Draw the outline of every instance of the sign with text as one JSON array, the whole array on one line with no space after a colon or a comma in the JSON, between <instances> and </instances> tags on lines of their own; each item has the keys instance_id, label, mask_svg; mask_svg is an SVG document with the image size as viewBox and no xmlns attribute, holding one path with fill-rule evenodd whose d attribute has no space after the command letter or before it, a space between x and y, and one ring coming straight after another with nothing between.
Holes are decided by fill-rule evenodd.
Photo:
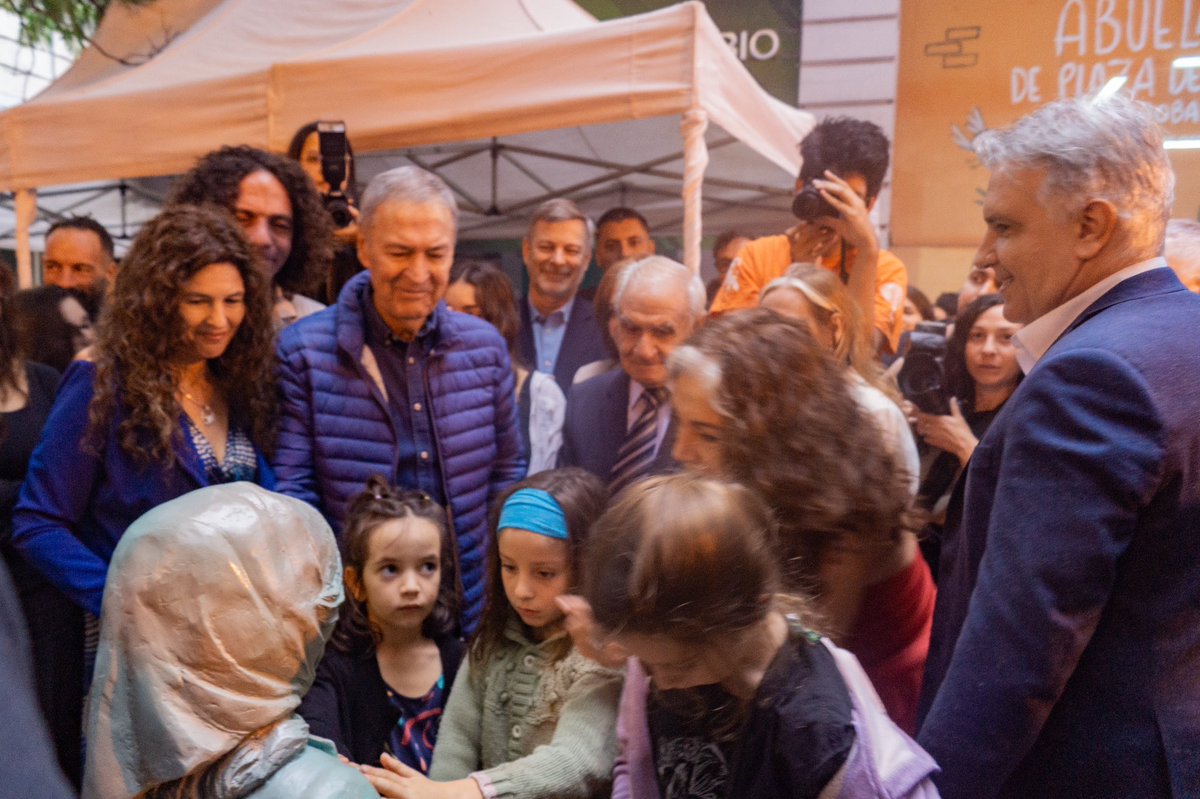
<instances>
[{"instance_id":1,"label":"sign with text","mask_svg":"<svg viewBox=\"0 0 1200 799\"><path fill-rule=\"evenodd\" d=\"M708 14L721 31L725 40L762 87L774 96L793 106L797 104L799 95L799 64L802 9L802 0L708 0L705 4ZM679 0L575 0L579 5L601 20L610 19L653 11L676 4Z\"/></svg>"},{"instance_id":2,"label":"sign with text","mask_svg":"<svg viewBox=\"0 0 1200 799\"><path fill-rule=\"evenodd\" d=\"M1168 138L1200 137L1200 68L1173 69L1172 61L1179 56L1200 55L1200 0L1010 0L1004 3L982 3L977 0L925 0L902 4L892 221L893 243L912 246L974 246L984 233L979 206L988 176L971 151L971 141L981 130L1003 126L1051 100L1091 94L1119 75L1126 78L1123 91L1151 105ZM1172 157L1180 184L1177 196L1191 198L1200 192L1200 176L1180 164L1195 165L1193 154Z\"/></svg>"}]
</instances>

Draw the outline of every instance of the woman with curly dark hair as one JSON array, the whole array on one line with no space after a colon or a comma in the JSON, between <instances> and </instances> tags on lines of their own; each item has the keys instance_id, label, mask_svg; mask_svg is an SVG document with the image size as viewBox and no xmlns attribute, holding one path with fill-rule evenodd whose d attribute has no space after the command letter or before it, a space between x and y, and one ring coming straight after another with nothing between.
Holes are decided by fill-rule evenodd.
<instances>
[{"instance_id":1,"label":"woman with curly dark hair","mask_svg":"<svg viewBox=\"0 0 1200 799\"><path fill-rule=\"evenodd\" d=\"M934 585L910 528L910 495L905 472L896 465L875 426L869 423L845 380L844 371L802 324L765 309L752 309L710 321L673 353L667 365L678 432L673 454L687 469L739 482L759 492L778 516L783 573L787 589L810 594L831 638L858 656L894 721L912 732L934 605Z\"/></svg>"},{"instance_id":2,"label":"woman with curly dark hair","mask_svg":"<svg viewBox=\"0 0 1200 799\"><path fill-rule=\"evenodd\" d=\"M171 204L217 204L233 213L250 243L260 253L260 267L270 283L277 321L284 325L322 309L323 305L307 296L319 290L328 276L333 255L332 223L312 182L298 163L282 156L246 146L222 148L206 155L176 183L170 199Z\"/></svg>"},{"instance_id":3,"label":"woman with curly dark hair","mask_svg":"<svg viewBox=\"0 0 1200 799\"><path fill-rule=\"evenodd\" d=\"M249 244L230 215L216 208L177 206L165 211L142 228L121 268L88 360L77 360L68 368L29 469L14 516L14 542L24 557L75 602L94 615L99 615L108 562L127 525L153 506L209 484L248 480L271 487L274 479L263 456L273 445L276 416L272 318L267 288Z\"/></svg>"}]
</instances>

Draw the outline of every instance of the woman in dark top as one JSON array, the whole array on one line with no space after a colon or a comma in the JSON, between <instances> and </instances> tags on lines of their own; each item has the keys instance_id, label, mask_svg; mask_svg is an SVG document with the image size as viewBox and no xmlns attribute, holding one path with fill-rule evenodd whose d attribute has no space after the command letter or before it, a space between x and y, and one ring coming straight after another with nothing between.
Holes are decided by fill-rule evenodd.
<instances>
[{"instance_id":1,"label":"woman in dark top","mask_svg":"<svg viewBox=\"0 0 1200 799\"><path fill-rule=\"evenodd\" d=\"M81 776L80 734L83 692L82 611L47 581L18 554L12 544L12 514L33 450L53 403L60 372L29 359L28 352L19 345L14 323L12 281L10 270L0 268L0 550L12 576L30 634L36 690L41 711L46 717L60 765L77 787ZM57 287L61 299L71 295Z\"/></svg>"},{"instance_id":2,"label":"woman in dark top","mask_svg":"<svg viewBox=\"0 0 1200 799\"><path fill-rule=\"evenodd\" d=\"M17 292L12 299L12 322L18 345L28 360L49 366L62 374L78 352L94 343L93 321L75 292L56 286L42 286Z\"/></svg>"},{"instance_id":3,"label":"woman in dark top","mask_svg":"<svg viewBox=\"0 0 1200 799\"><path fill-rule=\"evenodd\" d=\"M143 226L119 272L90 359L73 362L68 369L28 471L14 515L13 540L23 556L81 607L98 617L109 559L126 527L148 509L201 486L248 479L271 487L273 479L262 453L273 444L276 410L272 318L266 286L254 254L231 215L218 209L177 205Z\"/></svg>"},{"instance_id":4,"label":"woman in dark top","mask_svg":"<svg viewBox=\"0 0 1200 799\"><path fill-rule=\"evenodd\" d=\"M1003 315L1003 300L997 293L980 296L964 308L957 318L953 335L948 341L944 367L946 386L952 397L950 415L927 414L909 406L909 418L927 449L922 459L924 467L917 502L930 513L931 520L924 531L921 547L936 578L941 531L949 498L955 483L991 423L1020 383L1023 374L1017 361L1013 338L1023 325L1007 321Z\"/></svg>"},{"instance_id":5,"label":"woman in dark top","mask_svg":"<svg viewBox=\"0 0 1200 799\"><path fill-rule=\"evenodd\" d=\"M358 207L359 197L354 154L350 141L345 138L345 180L339 188L346 208L338 208L338 215L348 214L350 221L338 227L338 223L344 219L334 218L332 213L334 250L331 268L328 275L314 295L315 299L327 305L335 305L344 284L364 268L356 253L359 214ZM325 181L317 122L313 121L296 130L288 147L287 156L298 163L312 181L328 208L332 187Z\"/></svg>"}]
</instances>

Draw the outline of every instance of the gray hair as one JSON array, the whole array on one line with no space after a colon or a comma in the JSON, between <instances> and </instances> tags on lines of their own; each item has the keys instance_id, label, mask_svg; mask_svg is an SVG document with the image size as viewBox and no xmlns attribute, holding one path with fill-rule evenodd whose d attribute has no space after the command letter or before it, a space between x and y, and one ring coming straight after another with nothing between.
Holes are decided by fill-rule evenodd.
<instances>
[{"instance_id":1,"label":"gray hair","mask_svg":"<svg viewBox=\"0 0 1200 799\"><path fill-rule=\"evenodd\" d=\"M974 139L974 150L984 165L994 171L1005 168L1046 170L1042 199L1054 198L1068 215L1076 213L1092 200L1101 199L1113 203L1126 226L1131 246L1148 256L1160 253L1164 232L1173 202L1174 175L1163 147L1162 133L1149 107L1118 94L1098 102L1093 97L1061 100L1048 104L1004 129L986 131Z\"/></svg>"},{"instance_id":2,"label":"gray hair","mask_svg":"<svg viewBox=\"0 0 1200 799\"><path fill-rule=\"evenodd\" d=\"M572 201L566 198L553 198L542 203L536 208L530 220L525 239L531 242L534 226L540 222L551 222L582 221L585 226L585 238L584 251L590 256L595 235L595 226L593 221Z\"/></svg>"},{"instance_id":3,"label":"gray hair","mask_svg":"<svg viewBox=\"0 0 1200 799\"><path fill-rule=\"evenodd\" d=\"M673 351L668 357L666 364L668 382L673 382L685 375L693 376L702 382L708 390L710 398L715 408L719 402L718 396L723 377L721 366L713 357L690 344L684 343ZM719 412L728 415L722 408L716 407Z\"/></svg>"},{"instance_id":4,"label":"gray hair","mask_svg":"<svg viewBox=\"0 0 1200 799\"><path fill-rule=\"evenodd\" d=\"M629 286L637 279L675 279L686 293L690 315L693 323L705 314L707 293L704 285L699 276L683 264L660 255L650 255L630 263L620 274L613 294L612 307L619 314L622 300Z\"/></svg>"},{"instance_id":5,"label":"gray hair","mask_svg":"<svg viewBox=\"0 0 1200 799\"><path fill-rule=\"evenodd\" d=\"M449 211L456 232L458 223L458 209L453 193L444 181L435 174L415 166L405 165L380 173L372 179L363 195L360 208L361 218L360 226L364 231L369 229L374 216L381 205L390 202L418 204L439 203Z\"/></svg>"}]
</instances>

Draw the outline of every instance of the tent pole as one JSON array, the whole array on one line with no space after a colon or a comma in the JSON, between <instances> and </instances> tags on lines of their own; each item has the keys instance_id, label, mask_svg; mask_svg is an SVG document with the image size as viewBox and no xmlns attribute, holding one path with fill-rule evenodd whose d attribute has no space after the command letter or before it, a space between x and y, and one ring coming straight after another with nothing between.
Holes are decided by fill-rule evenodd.
<instances>
[{"instance_id":1,"label":"tent pole","mask_svg":"<svg viewBox=\"0 0 1200 799\"><path fill-rule=\"evenodd\" d=\"M683 114L681 121L681 131L684 138L684 168L682 196L684 211L683 229L684 249L684 262L695 274L699 274L701 263L702 213L702 183L709 158L705 135L708 125L707 113L703 108L695 107Z\"/></svg>"},{"instance_id":2,"label":"tent pole","mask_svg":"<svg viewBox=\"0 0 1200 799\"><path fill-rule=\"evenodd\" d=\"M29 288L33 286L33 275L30 230L37 216L36 193L34 189L17 189L14 195L14 203L16 230L18 288Z\"/></svg>"}]
</instances>

